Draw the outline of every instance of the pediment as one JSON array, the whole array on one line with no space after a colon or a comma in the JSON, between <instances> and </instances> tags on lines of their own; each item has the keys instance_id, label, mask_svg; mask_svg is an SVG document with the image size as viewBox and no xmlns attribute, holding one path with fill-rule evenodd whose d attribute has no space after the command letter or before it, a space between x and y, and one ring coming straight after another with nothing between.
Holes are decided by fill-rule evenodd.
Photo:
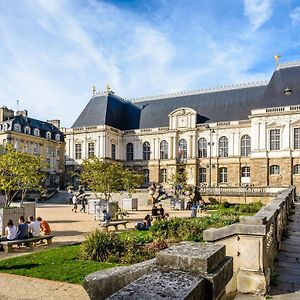
<instances>
[{"instance_id":1,"label":"pediment","mask_svg":"<svg viewBox=\"0 0 300 300\"><path fill-rule=\"evenodd\" d=\"M197 114L197 112L195 110L188 107L183 107L179 108L173 111L169 114L169 117L174 116L181 116L193 114Z\"/></svg>"},{"instance_id":2,"label":"pediment","mask_svg":"<svg viewBox=\"0 0 300 300\"><path fill-rule=\"evenodd\" d=\"M269 124L267 124L267 127L272 129L272 128L276 129L277 128L282 128L286 125L284 123L278 122L273 122Z\"/></svg>"}]
</instances>

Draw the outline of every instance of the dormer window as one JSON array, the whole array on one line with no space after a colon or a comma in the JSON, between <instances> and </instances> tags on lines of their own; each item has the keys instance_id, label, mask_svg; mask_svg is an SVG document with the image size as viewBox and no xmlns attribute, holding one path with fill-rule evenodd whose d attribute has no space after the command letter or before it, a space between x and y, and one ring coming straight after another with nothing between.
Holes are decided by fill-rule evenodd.
<instances>
[{"instance_id":1,"label":"dormer window","mask_svg":"<svg viewBox=\"0 0 300 300\"><path fill-rule=\"evenodd\" d=\"M34 131L34 136L40 136L40 130L37 128L35 128Z\"/></svg>"},{"instance_id":2,"label":"dormer window","mask_svg":"<svg viewBox=\"0 0 300 300\"><path fill-rule=\"evenodd\" d=\"M55 136L55 140L58 141L60 141L60 134L56 134Z\"/></svg>"},{"instance_id":3,"label":"dormer window","mask_svg":"<svg viewBox=\"0 0 300 300\"><path fill-rule=\"evenodd\" d=\"M46 133L46 137L47 139L51 139L51 132L47 131Z\"/></svg>"},{"instance_id":4,"label":"dormer window","mask_svg":"<svg viewBox=\"0 0 300 300\"><path fill-rule=\"evenodd\" d=\"M14 125L14 131L19 132L21 132L21 125L17 123L15 124Z\"/></svg>"},{"instance_id":5,"label":"dormer window","mask_svg":"<svg viewBox=\"0 0 300 300\"><path fill-rule=\"evenodd\" d=\"M27 125L24 129L24 133L27 134L31 134L31 128L28 126Z\"/></svg>"}]
</instances>

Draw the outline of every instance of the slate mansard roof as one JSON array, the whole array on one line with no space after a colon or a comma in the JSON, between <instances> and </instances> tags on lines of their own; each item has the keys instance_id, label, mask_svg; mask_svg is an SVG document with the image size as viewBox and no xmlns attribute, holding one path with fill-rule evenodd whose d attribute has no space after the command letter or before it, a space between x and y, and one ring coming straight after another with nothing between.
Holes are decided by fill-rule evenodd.
<instances>
[{"instance_id":1,"label":"slate mansard roof","mask_svg":"<svg viewBox=\"0 0 300 300\"><path fill-rule=\"evenodd\" d=\"M155 97L143 98L127 101L117 96L110 92L100 96L93 97L79 116L71 128L95 125L109 125L115 128L123 130L145 128L151 128L169 126L168 114L180 107L188 107L193 109L198 112L197 123L243 120L247 119L253 109L268 108L279 106L292 105L300 104L300 64L296 65L280 65L275 71L269 83L248 85L239 85L225 88L174 94ZM287 96L283 93L287 88L292 90L291 94Z\"/></svg>"},{"instance_id":2,"label":"slate mansard roof","mask_svg":"<svg viewBox=\"0 0 300 300\"><path fill-rule=\"evenodd\" d=\"M21 127L21 132L24 133L24 130L26 126L30 127L31 131L30 135L34 135L34 129L39 129L40 133L39 137L46 138L46 133L49 132L51 133L51 140L55 140L57 141L55 138L56 134L60 134L60 141L63 142L64 140L64 135L57 127L50 123L43 121L27 117L25 117L21 115L18 115L13 118L5 121L1 124L8 124L7 130L13 130L14 132L14 125L18 123Z\"/></svg>"}]
</instances>

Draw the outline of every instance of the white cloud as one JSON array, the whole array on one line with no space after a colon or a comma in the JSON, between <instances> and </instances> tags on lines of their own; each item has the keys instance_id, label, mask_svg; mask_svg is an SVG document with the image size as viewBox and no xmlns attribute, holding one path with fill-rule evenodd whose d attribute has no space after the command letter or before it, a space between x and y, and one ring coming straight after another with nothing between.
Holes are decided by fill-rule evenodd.
<instances>
[{"instance_id":1,"label":"white cloud","mask_svg":"<svg viewBox=\"0 0 300 300\"><path fill-rule=\"evenodd\" d=\"M300 22L300 7L298 7L294 9L292 13L291 12L289 16L293 24L296 24Z\"/></svg>"},{"instance_id":2,"label":"white cloud","mask_svg":"<svg viewBox=\"0 0 300 300\"><path fill-rule=\"evenodd\" d=\"M258 29L270 19L272 15L272 0L244 0L244 13L249 19L249 21L252 27L253 31L255 31Z\"/></svg>"}]
</instances>

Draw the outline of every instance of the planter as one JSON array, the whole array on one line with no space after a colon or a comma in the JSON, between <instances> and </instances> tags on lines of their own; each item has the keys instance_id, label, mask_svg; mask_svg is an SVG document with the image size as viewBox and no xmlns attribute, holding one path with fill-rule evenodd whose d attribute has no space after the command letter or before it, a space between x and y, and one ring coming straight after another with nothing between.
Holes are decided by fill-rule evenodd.
<instances>
[{"instance_id":1,"label":"planter","mask_svg":"<svg viewBox=\"0 0 300 300\"><path fill-rule=\"evenodd\" d=\"M97 220L102 220L103 218L103 210L106 210L110 215L113 218L116 213L118 208L118 206L116 202L109 202L103 199L89 199L88 202L88 213L90 214L94 214L94 219Z\"/></svg>"},{"instance_id":2,"label":"planter","mask_svg":"<svg viewBox=\"0 0 300 300\"><path fill-rule=\"evenodd\" d=\"M184 210L185 206L185 200L180 198L172 198L170 203L171 209L176 210Z\"/></svg>"},{"instance_id":3,"label":"planter","mask_svg":"<svg viewBox=\"0 0 300 300\"><path fill-rule=\"evenodd\" d=\"M126 210L138 210L138 200L137 198L133 198L127 197L128 198L123 198L122 201L122 208Z\"/></svg>"},{"instance_id":4,"label":"planter","mask_svg":"<svg viewBox=\"0 0 300 300\"><path fill-rule=\"evenodd\" d=\"M22 207L20 207L20 203L17 203L18 207L14 206L11 206L7 208L1 208L0 211L0 235L4 237L4 232L7 222L11 219L16 226L18 225L19 217L23 215L26 221L27 219L30 215L35 216L35 203L26 203L24 202Z\"/></svg>"}]
</instances>

